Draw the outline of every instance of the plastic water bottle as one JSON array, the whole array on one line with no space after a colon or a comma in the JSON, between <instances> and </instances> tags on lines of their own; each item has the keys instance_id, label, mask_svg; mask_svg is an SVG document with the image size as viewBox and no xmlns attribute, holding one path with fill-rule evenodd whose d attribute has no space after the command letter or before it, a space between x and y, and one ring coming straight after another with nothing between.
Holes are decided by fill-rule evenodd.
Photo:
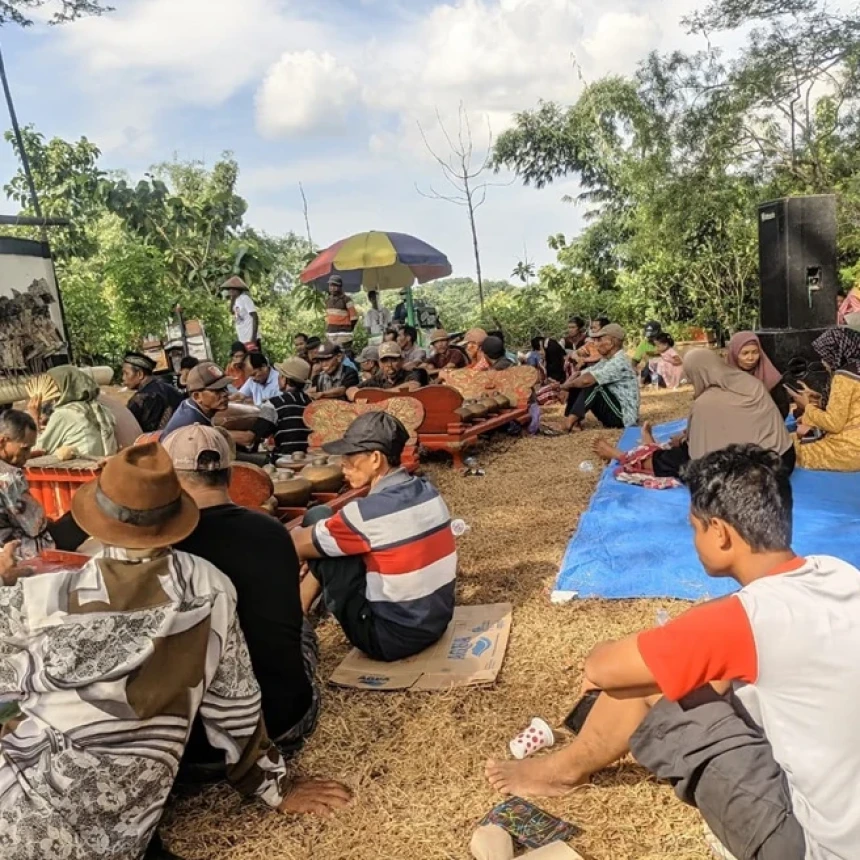
<instances>
[{"instance_id":1,"label":"plastic water bottle","mask_svg":"<svg viewBox=\"0 0 860 860\"><path fill-rule=\"evenodd\" d=\"M594 465L591 461L587 460L580 463L579 468L580 471L586 473L592 473L595 469Z\"/></svg>"},{"instance_id":2,"label":"plastic water bottle","mask_svg":"<svg viewBox=\"0 0 860 860\"><path fill-rule=\"evenodd\" d=\"M454 536L457 538L461 537L471 531L471 526L467 524L464 520L458 518L451 521L451 530Z\"/></svg>"},{"instance_id":3,"label":"plastic water bottle","mask_svg":"<svg viewBox=\"0 0 860 860\"><path fill-rule=\"evenodd\" d=\"M655 391L659 389L659 385L660 379L659 375L652 373L651 376L651 389Z\"/></svg>"},{"instance_id":4,"label":"plastic water bottle","mask_svg":"<svg viewBox=\"0 0 860 860\"><path fill-rule=\"evenodd\" d=\"M657 626L665 626L671 619L669 614L667 610L662 608L657 611L656 616L656 622Z\"/></svg>"}]
</instances>

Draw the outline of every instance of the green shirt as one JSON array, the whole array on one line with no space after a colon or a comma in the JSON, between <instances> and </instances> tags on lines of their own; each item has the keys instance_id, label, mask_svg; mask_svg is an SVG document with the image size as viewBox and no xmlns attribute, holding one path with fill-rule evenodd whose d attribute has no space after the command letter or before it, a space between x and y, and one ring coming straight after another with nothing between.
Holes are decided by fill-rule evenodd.
<instances>
[{"instance_id":1,"label":"green shirt","mask_svg":"<svg viewBox=\"0 0 860 860\"><path fill-rule=\"evenodd\" d=\"M64 445L74 447L80 455L96 457L108 456L116 453L115 420L101 404L81 403L75 402L56 408L52 413L45 428L38 438L37 447L51 454Z\"/></svg>"},{"instance_id":2,"label":"green shirt","mask_svg":"<svg viewBox=\"0 0 860 860\"><path fill-rule=\"evenodd\" d=\"M657 356L658 354L656 350L649 340L645 339L638 346L633 356L633 363L640 363L644 358L649 357Z\"/></svg>"}]
</instances>

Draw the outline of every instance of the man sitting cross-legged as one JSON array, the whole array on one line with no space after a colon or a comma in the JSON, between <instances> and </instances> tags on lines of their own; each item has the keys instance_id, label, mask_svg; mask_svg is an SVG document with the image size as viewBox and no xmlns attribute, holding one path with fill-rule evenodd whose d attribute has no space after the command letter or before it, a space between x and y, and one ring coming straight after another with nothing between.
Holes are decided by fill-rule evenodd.
<instances>
[{"instance_id":1,"label":"man sitting cross-legged","mask_svg":"<svg viewBox=\"0 0 860 860\"><path fill-rule=\"evenodd\" d=\"M515 763L488 762L487 775L492 785L504 793L549 796L565 794L629 751L658 777L670 781L680 799L697 807L722 845L740 860L794 860L855 857L860 843L860 723L857 719L860 696L860 570L827 555L799 559L791 550L792 491L778 456L752 445L733 445L690 463L683 476L691 492L690 520L699 557L709 576L732 576L742 587L735 595L694 607L664 626L596 647L586 660L583 689L603 689L579 736L566 748L550 756Z\"/></svg>"},{"instance_id":2,"label":"man sitting cross-legged","mask_svg":"<svg viewBox=\"0 0 860 860\"><path fill-rule=\"evenodd\" d=\"M79 488L71 507L78 525L105 545L104 553L81 568L32 577L0 588L0 701L18 701L21 714L0 735L0 855L6 860L137 858L143 854L173 784L192 722L199 713L211 742L225 752L228 777L237 789L284 812L317 811L324 813L347 802L350 793L337 783L289 782L283 758L268 739L260 707L260 693L236 613L236 592L226 577L209 562L169 548L189 536L200 515L194 501L182 491L166 451L154 442L128 448L110 459L97 479ZM325 792L329 802L318 806L319 793Z\"/></svg>"},{"instance_id":3,"label":"man sitting cross-legged","mask_svg":"<svg viewBox=\"0 0 860 860\"><path fill-rule=\"evenodd\" d=\"M318 658L317 637L302 613L299 591L299 563L289 532L273 517L232 504L228 491L231 473L230 450L224 434L216 428L195 425L174 431L163 443L174 465L180 484L201 510L199 524L176 548L207 560L220 569L236 587L238 619L246 639L253 669L261 688L263 713L267 732L285 755L297 750L314 729L319 715L320 693L315 677ZM223 761L223 753L212 749L198 720L194 727L184 761L189 764Z\"/></svg>"},{"instance_id":4,"label":"man sitting cross-legged","mask_svg":"<svg viewBox=\"0 0 860 860\"><path fill-rule=\"evenodd\" d=\"M367 497L348 503L337 515L319 507L306 517L305 528L292 532L300 558L308 561L310 570L302 584L302 602L307 613L321 591L326 605L341 625L349 641L373 659L392 662L418 653L441 639L453 615L457 556L447 506L434 486L400 468L400 459L409 435L401 422L386 412L374 411L358 416L341 439L323 446L327 453L343 455L344 476L353 488L371 486Z\"/></svg>"}]
</instances>

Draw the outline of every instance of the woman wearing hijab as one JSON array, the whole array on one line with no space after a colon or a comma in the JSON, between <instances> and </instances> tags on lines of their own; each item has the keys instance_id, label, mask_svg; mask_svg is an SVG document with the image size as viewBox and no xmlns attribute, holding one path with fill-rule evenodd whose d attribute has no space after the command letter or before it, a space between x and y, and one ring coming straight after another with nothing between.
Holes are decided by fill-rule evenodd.
<instances>
[{"instance_id":1,"label":"woman wearing hijab","mask_svg":"<svg viewBox=\"0 0 860 860\"><path fill-rule=\"evenodd\" d=\"M684 375L694 388L694 400L686 433L674 439L670 447L664 448L655 443L648 424L643 425L641 445L627 453L616 450L602 439L595 444L595 452L606 459L617 459L620 465L615 475L622 481L656 487L672 486L673 482L652 479L677 479L686 463L733 444L755 444L780 455L789 474L794 470L796 459L795 450L781 415L764 385L750 374L727 366L714 351L696 348L685 355L683 361Z\"/></svg>"},{"instance_id":2,"label":"woman wearing hijab","mask_svg":"<svg viewBox=\"0 0 860 860\"><path fill-rule=\"evenodd\" d=\"M860 332L844 328L830 328L812 343L813 348L832 375L829 390L821 396L804 385L798 393L788 388L788 393L798 406L797 414L803 422L798 429L798 436L802 436L812 427L826 432L825 437L817 441L801 442L797 445L798 464L804 468L834 471L860 471Z\"/></svg>"},{"instance_id":3,"label":"woman wearing hijab","mask_svg":"<svg viewBox=\"0 0 860 860\"><path fill-rule=\"evenodd\" d=\"M79 455L95 457L109 456L117 453L116 422L111 412L98 401L100 388L89 375L78 369L70 366L51 368L47 373L56 383L58 393L45 405L52 410L45 426L37 441L37 447L50 455L62 447L73 448ZM41 397L30 403L31 414L35 412L39 422L42 406Z\"/></svg>"},{"instance_id":4,"label":"woman wearing hijab","mask_svg":"<svg viewBox=\"0 0 860 860\"><path fill-rule=\"evenodd\" d=\"M764 351L756 334L751 331L742 331L735 334L731 339L728 346L727 362L729 366L751 374L764 384L769 391L783 418L787 417L790 410L790 403L788 395L782 383L783 377Z\"/></svg>"}]
</instances>

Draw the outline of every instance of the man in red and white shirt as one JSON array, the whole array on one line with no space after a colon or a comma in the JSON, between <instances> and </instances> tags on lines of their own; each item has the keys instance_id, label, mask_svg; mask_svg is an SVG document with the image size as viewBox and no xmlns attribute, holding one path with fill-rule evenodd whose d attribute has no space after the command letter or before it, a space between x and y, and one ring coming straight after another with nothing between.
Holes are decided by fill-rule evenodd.
<instances>
[{"instance_id":1,"label":"man in red and white shirt","mask_svg":"<svg viewBox=\"0 0 860 860\"><path fill-rule=\"evenodd\" d=\"M596 772L629 751L658 777L670 781L680 799L697 807L721 844L740 860L845 860L860 856L860 581L860 570L827 555L800 559L791 550L792 498L790 485L775 456L755 446L734 445L693 462L684 476L691 493L691 520L697 552L708 575L736 578L742 589L730 597L696 606L662 627L596 646L586 660L583 690L602 690L578 737L567 748L549 757L513 763L488 762L486 775L495 787L504 793L558 796L585 782Z\"/></svg>"}]
</instances>

